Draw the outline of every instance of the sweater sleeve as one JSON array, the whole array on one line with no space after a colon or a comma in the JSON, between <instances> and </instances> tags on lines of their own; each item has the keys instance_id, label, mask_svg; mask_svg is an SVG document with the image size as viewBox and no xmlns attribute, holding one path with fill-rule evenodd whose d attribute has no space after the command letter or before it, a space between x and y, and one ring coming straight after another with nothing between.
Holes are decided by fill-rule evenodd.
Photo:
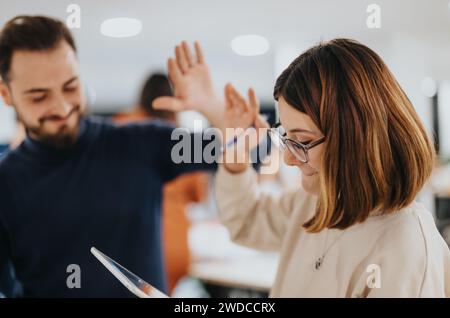
<instances>
[{"instance_id":1,"label":"sweater sleeve","mask_svg":"<svg viewBox=\"0 0 450 318\"><path fill-rule=\"evenodd\" d=\"M178 176L189 172L202 171L213 171L217 169L217 158L220 147L220 142L212 129L201 133L192 133L188 130L184 128L176 128L176 127L157 120L151 120L142 122L127 124L117 128L119 135L123 141L121 147L130 152L126 154L145 162L158 172L164 182L170 181Z\"/></svg>"},{"instance_id":2,"label":"sweater sleeve","mask_svg":"<svg viewBox=\"0 0 450 318\"><path fill-rule=\"evenodd\" d=\"M162 142L160 146L161 151L158 157L158 166L167 173L163 176L166 182L186 173L200 171L213 171L217 170L217 160L220 150L220 140L216 135L216 131L211 129L204 132L192 133L184 128L164 128L160 133Z\"/></svg>"},{"instance_id":3,"label":"sweater sleeve","mask_svg":"<svg viewBox=\"0 0 450 318\"><path fill-rule=\"evenodd\" d=\"M237 174L231 174L222 166L220 166L216 175L216 198L222 223L228 228L232 240L237 243L249 247L257 249L278 251L280 247L287 229L287 226L294 208L308 216L315 207L315 201L313 196L299 190L288 192L277 198L265 193L260 192L258 189L256 172L249 168L245 172Z\"/></svg>"}]
</instances>

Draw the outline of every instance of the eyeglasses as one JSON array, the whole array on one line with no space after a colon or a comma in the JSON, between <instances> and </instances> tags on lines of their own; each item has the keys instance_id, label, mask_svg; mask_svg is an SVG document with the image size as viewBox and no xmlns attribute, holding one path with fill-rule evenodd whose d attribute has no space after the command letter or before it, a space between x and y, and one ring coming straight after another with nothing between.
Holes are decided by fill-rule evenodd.
<instances>
[{"instance_id":1,"label":"eyeglasses","mask_svg":"<svg viewBox=\"0 0 450 318\"><path fill-rule=\"evenodd\" d=\"M318 145L325 141L325 137L320 138L307 144L301 143L288 138L286 138L287 134L285 130L281 125L281 123L276 123L269 129L268 133L273 143L279 148L283 150L287 148L295 157L297 159L303 163L308 163L309 160L308 151Z\"/></svg>"}]
</instances>

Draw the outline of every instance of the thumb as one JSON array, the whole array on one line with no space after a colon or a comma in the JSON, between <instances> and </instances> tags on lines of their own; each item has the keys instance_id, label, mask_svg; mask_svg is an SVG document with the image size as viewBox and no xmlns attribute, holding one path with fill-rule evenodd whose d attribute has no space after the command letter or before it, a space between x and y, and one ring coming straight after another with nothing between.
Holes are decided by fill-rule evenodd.
<instances>
[{"instance_id":1,"label":"thumb","mask_svg":"<svg viewBox=\"0 0 450 318\"><path fill-rule=\"evenodd\" d=\"M261 114L257 114L256 118L255 119L255 123L254 123L256 128L259 129L269 129L270 127L269 123L267 121Z\"/></svg>"},{"instance_id":2,"label":"thumb","mask_svg":"<svg viewBox=\"0 0 450 318\"><path fill-rule=\"evenodd\" d=\"M184 110L184 106L182 102L178 99L174 97L164 96L163 97L159 97L154 100L152 104L153 108L157 110L167 110L175 112L178 112Z\"/></svg>"}]
</instances>

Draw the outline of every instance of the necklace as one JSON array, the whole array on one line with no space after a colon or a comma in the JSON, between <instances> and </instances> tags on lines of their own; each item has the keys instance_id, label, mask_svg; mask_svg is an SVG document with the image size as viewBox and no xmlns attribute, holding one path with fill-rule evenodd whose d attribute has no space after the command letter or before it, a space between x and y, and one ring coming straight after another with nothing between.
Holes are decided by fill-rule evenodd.
<instances>
[{"instance_id":1,"label":"necklace","mask_svg":"<svg viewBox=\"0 0 450 318\"><path fill-rule=\"evenodd\" d=\"M335 244L341 237L344 234L345 230L341 233L331 245L327 247L329 231L329 229L327 229L327 233L326 235L324 252L322 254L316 261L315 264L315 269L318 270L320 269L324 261L325 256L326 254Z\"/></svg>"}]
</instances>

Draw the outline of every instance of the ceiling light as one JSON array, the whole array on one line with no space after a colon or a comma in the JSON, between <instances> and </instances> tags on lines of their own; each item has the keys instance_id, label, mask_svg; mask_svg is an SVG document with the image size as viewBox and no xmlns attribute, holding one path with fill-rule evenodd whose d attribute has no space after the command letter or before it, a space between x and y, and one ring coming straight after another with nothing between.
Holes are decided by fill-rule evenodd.
<instances>
[{"instance_id":1,"label":"ceiling light","mask_svg":"<svg viewBox=\"0 0 450 318\"><path fill-rule=\"evenodd\" d=\"M437 86L436 82L433 78L429 77L425 77L422 81L421 86L422 93L426 96L431 98L432 97L437 93Z\"/></svg>"},{"instance_id":2,"label":"ceiling light","mask_svg":"<svg viewBox=\"0 0 450 318\"><path fill-rule=\"evenodd\" d=\"M264 37L259 35L242 35L236 37L231 41L231 45L232 49L236 54L244 56L255 56L265 54L269 49L269 44L268 40Z\"/></svg>"},{"instance_id":3,"label":"ceiling light","mask_svg":"<svg viewBox=\"0 0 450 318\"><path fill-rule=\"evenodd\" d=\"M142 23L140 20L131 18L122 17L116 18L108 19L102 22L100 30L102 34L109 37L120 38L132 37L137 35L141 32L142 28Z\"/></svg>"}]
</instances>

